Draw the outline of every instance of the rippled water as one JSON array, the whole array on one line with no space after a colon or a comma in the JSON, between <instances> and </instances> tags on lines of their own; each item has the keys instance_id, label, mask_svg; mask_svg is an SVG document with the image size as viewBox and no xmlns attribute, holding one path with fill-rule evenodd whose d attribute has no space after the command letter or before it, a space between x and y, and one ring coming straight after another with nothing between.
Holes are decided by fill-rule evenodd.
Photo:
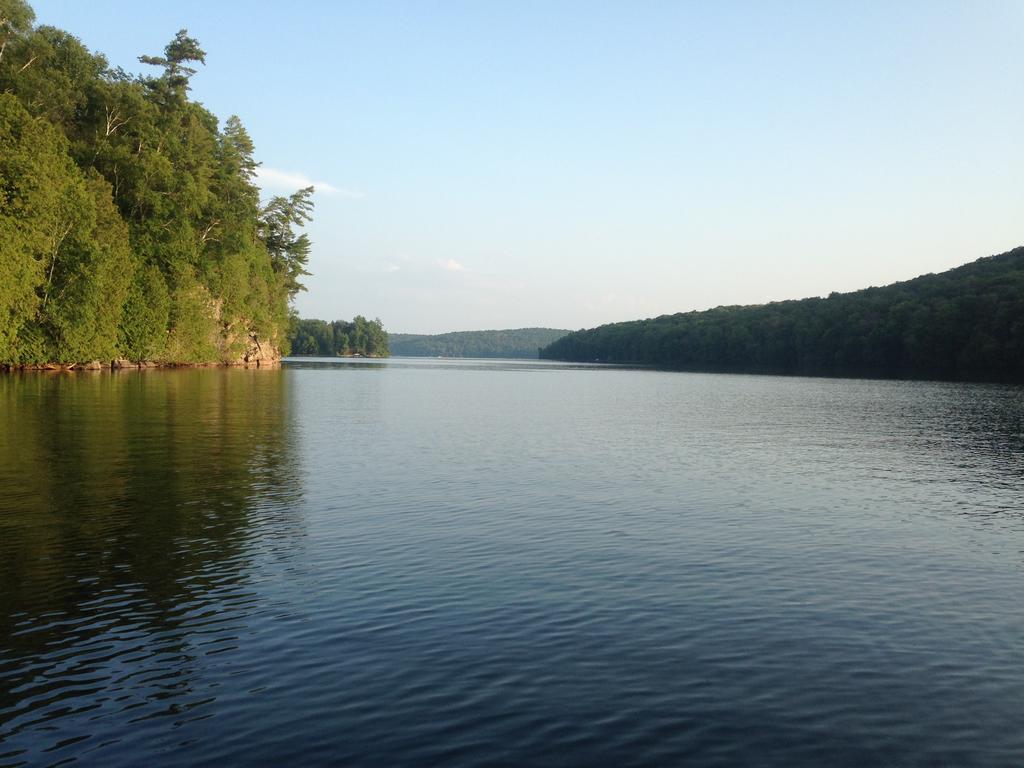
<instances>
[{"instance_id":1,"label":"rippled water","mask_svg":"<svg viewBox=\"0 0 1024 768\"><path fill-rule=\"evenodd\" d=\"M1024 389L999 386L683 374L536 363L396 360L384 362L294 362L277 371L203 370L0 377L0 765L90 764L103 766L264 764L465 765L1022 765L1024 756Z\"/></svg>"}]
</instances>

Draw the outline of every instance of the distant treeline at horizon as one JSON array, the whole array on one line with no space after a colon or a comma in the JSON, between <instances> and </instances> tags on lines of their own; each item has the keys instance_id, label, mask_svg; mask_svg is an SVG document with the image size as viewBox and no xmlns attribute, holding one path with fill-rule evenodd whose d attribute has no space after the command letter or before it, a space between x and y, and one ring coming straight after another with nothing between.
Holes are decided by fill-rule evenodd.
<instances>
[{"instance_id":1,"label":"distant treeline at horizon","mask_svg":"<svg viewBox=\"0 0 1024 768\"><path fill-rule=\"evenodd\" d=\"M381 319L368 320L358 314L352 321L338 320L330 322L317 319L299 319L294 322L289 339L291 354L301 356L350 356L389 357L388 333L384 330Z\"/></svg>"},{"instance_id":2,"label":"distant treeline at horizon","mask_svg":"<svg viewBox=\"0 0 1024 768\"><path fill-rule=\"evenodd\" d=\"M884 286L814 298L748 306L730 306L606 325L569 334L542 349L542 359L645 364L700 371L1024 382L1024 246L950 270Z\"/></svg>"},{"instance_id":3,"label":"distant treeline at horizon","mask_svg":"<svg viewBox=\"0 0 1024 768\"><path fill-rule=\"evenodd\" d=\"M458 358L507 358L538 359L540 349L571 332L567 330L544 328L520 328L516 329L451 332L433 335L421 334L388 334L391 354L397 356L453 357Z\"/></svg>"}]
</instances>

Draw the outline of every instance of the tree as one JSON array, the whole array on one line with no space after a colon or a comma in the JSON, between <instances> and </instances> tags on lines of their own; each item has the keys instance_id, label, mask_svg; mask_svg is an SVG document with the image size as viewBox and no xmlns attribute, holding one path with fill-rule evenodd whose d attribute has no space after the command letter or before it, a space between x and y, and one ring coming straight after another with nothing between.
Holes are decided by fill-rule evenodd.
<instances>
[{"instance_id":1,"label":"tree","mask_svg":"<svg viewBox=\"0 0 1024 768\"><path fill-rule=\"evenodd\" d=\"M84 192L88 197L80 201L83 214L80 224L67 240L67 244L47 286L47 301L40 311L40 323L45 327L52 342L52 348L47 356L51 361L70 362L99 359L108 360L119 357L118 331L135 268L129 245L127 228L113 204L110 185L95 171L91 170L85 177Z\"/></svg>"},{"instance_id":2,"label":"tree","mask_svg":"<svg viewBox=\"0 0 1024 768\"><path fill-rule=\"evenodd\" d=\"M275 196L261 209L259 235L270 256L271 264L275 272L280 275L289 299L306 288L299 282L299 277L310 274L306 269L311 244L306 234L297 235L294 230L310 220L313 207L312 196L315 189L311 186L300 190L288 197Z\"/></svg>"},{"instance_id":3,"label":"tree","mask_svg":"<svg viewBox=\"0 0 1024 768\"><path fill-rule=\"evenodd\" d=\"M233 114L227 120L221 136L221 160L227 173L235 174L247 183L252 182L257 168L261 164L254 160L254 145L240 119Z\"/></svg>"},{"instance_id":4,"label":"tree","mask_svg":"<svg viewBox=\"0 0 1024 768\"><path fill-rule=\"evenodd\" d=\"M0 61L1 63L8 46L11 42L26 36L31 29L35 18L34 12L29 5L22 0L0 0Z\"/></svg>"},{"instance_id":5,"label":"tree","mask_svg":"<svg viewBox=\"0 0 1024 768\"><path fill-rule=\"evenodd\" d=\"M56 267L67 252L69 239L88 217L88 198L79 172L67 154L66 141L49 123L34 120L12 94L0 94L0 361L34 362L43 358L47 346L38 321L40 311L49 299Z\"/></svg>"},{"instance_id":6,"label":"tree","mask_svg":"<svg viewBox=\"0 0 1024 768\"><path fill-rule=\"evenodd\" d=\"M163 57L144 55L139 57L139 62L165 68L161 79L149 81L151 86L155 91L171 95L178 101L183 101L188 90L190 78L197 70L186 65L187 62L198 62L205 65L205 52L201 49L197 40L188 36L186 29L180 29L172 41L165 46Z\"/></svg>"}]
</instances>

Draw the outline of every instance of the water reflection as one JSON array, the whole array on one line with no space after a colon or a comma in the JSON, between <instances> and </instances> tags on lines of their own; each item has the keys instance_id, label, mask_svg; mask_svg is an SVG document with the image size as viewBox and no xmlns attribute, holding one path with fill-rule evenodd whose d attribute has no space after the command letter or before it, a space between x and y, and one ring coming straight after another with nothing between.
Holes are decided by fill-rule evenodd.
<instances>
[{"instance_id":1,"label":"water reflection","mask_svg":"<svg viewBox=\"0 0 1024 768\"><path fill-rule=\"evenodd\" d=\"M232 649L255 599L249 580L253 560L286 562L301 544L303 522L293 514L300 495L286 375L274 370L184 370L71 375L0 376L0 635L0 763L47 748L60 751L94 734L65 732L52 722L56 713L79 714L95 709L98 733L105 714L132 712L132 720L167 714L180 716L212 697L203 659ZM84 724L86 717L62 720Z\"/></svg>"},{"instance_id":2,"label":"water reflection","mask_svg":"<svg viewBox=\"0 0 1024 768\"><path fill-rule=\"evenodd\" d=\"M400 369L420 371L433 370L455 370L492 372L505 371L533 372L538 371L599 370L637 370L637 366L617 364L585 363L571 363L533 359L409 357L369 358L308 357L292 357L284 359L284 366L293 369L344 370L371 370Z\"/></svg>"},{"instance_id":3,"label":"water reflection","mask_svg":"<svg viewBox=\"0 0 1024 768\"><path fill-rule=\"evenodd\" d=\"M103 766L281 764L868 765L1014 765L1024 753L1021 591L1024 587L1022 388L929 383L698 375L516 361L299 362L279 371L191 371L0 379L0 764L52 764L73 758Z\"/></svg>"}]
</instances>

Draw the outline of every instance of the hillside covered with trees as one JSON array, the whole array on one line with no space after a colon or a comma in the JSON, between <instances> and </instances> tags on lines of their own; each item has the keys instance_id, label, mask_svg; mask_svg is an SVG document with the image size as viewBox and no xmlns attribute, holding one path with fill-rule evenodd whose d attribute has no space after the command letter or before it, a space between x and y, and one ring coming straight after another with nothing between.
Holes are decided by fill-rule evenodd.
<instances>
[{"instance_id":1,"label":"hillside covered with trees","mask_svg":"<svg viewBox=\"0 0 1024 768\"><path fill-rule=\"evenodd\" d=\"M383 357L389 356L389 341L388 336L379 318L371 321L361 316L356 316L351 322L342 320L330 322L316 319L300 319L294 324L290 339L291 353L295 355L320 356L350 356Z\"/></svg>"},{"instance_id":2,"label":"hillside covered with trees","mask_svg":"<svg viewBox=\"0 0 1024 768\"><path fill-rule=\"evenodd\" d=\"M606 325L573 333L544 348L543 359L647 364L693 370L963 380L1024 381L1024 251L1022 247L1000 255L987 257L951 270L885 286L841 294L753 306L734 306Z\"/></svg>"},{"instance_id":3,"label":"hillside covered with trees","mask_svg":"<svg viewBox=\"0 0 1024 768\"><path fill-rule=\"evenodd\" d=\"M541 348L570 332L566 330L543 328L522 328L522 329L455 332L433 335L403 334L389 334L391 353L396 356L411 356L471 358L519 358L536 359Z\"/></svg>"},{"instance_id":4,"label":"hillside covered with trees","mask_svg":"<svg viewBox=\"0 0 1024 768\"><path fill-rule=\"evenodd\" d=\"M0 0L0 366L132 361L199 363L273 360L286 342L290 301L301 286L310 244L297 230L310 218L312 187L262 203L255 182L254 146L239 118L232 116L223 122L189 97L190 80L206 56L198 42L181 29L160 55L140 56L140 62L155 68L155 74L131 75L88 50L69 32L36 24L33 10L22 0Z\"/></svg>"}]
</instances>

